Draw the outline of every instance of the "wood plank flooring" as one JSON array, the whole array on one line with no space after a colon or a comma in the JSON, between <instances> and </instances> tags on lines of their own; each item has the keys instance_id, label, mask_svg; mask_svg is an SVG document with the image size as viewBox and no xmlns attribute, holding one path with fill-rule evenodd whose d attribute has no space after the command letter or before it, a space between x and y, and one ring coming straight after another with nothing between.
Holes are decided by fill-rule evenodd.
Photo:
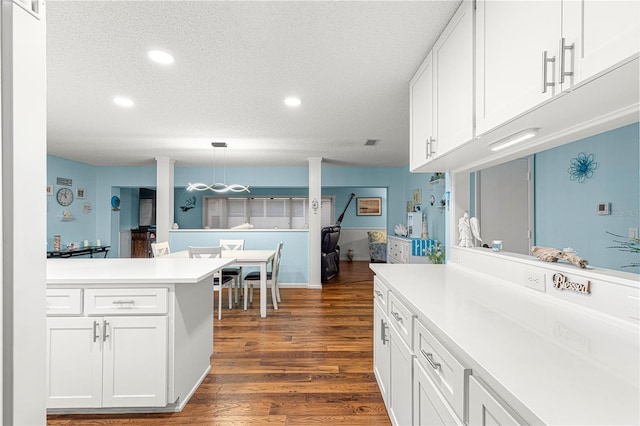
<instances>
[{"instance_id":1,"label":"wood plank flooring","mask_svg":"<svg viewBox=\"0 0 640 426\"><path fill-rule=\"evenodd\" d=\"M359 425L390 425L389 419L372 370L373 298L373 275L366 262L349 262L344 261L339 276L324 285L322 290L281 289L282 302L276 312L269 306L267 319L259 317L259 290L255 292L253 305L249 310L224 308L221 321L214 319L214 353L211 359L212 370L181 413L110 415L48 415L48 425L256 425L263 424L286 425L338 424Z\"/></svg>"}]
</instances>

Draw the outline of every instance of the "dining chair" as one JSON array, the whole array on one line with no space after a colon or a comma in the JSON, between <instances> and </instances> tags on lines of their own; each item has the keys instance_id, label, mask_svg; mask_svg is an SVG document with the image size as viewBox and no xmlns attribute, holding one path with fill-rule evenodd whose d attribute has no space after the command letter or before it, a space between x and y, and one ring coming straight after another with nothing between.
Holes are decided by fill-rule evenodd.
<instances>
[{"instance_id":1,"label":"dining chair","mask_svg":"<svg viewBox=\"0 0 640 426\"><path fill-rule=\"evenodd\" d=\"M229 298L229 309L232 309L232 300L231 283L234 279L230 277L221 276L220 272L215 272L213 280L213 288L214 292L219 291L218 312L219 310L218 319L221 320L222 312L222 288L227 286ZM216 258L220 257L221 251L221 247L197 247L189 246L188 248L189 258ZM214 312L215 310L215 301L214 303Z\"/></svg>"},{"instance_id":2,"label":"dining chair","mask_svg":"<svg viewBox=\"0 0 640 426\"><path fill-rule=\"evenodd\" d=\"M169 255L170 253L169 243L166 241L162 242L151 243L152 253L153 253L153 257L159 257Z\"/></svg>"},{"instance_id":3,"label":"dining chair","mask_svg":"<svg viewBox=\"0 0 640 426\"><path fill-rule=\"evenodd\" d=\"M225 268L221 271L223 276L229 276L233 278L234 282L235 303L238 304L238 293L241 286L242 271L242 267L233 267L231 268ZM223 250L244 250L244 239L220 239L220 245Z\"/></svg>"},{"instance_id":4,"label":"dining chair","mask_svg":"<svg viewBox=\"0 0 640 426\"><path fill-rule=\"evenodd\" d=\"M271 287L271 293L274 309L278 309L277 303L281 301L278 283L278 277L283 243L282 241L278 243L274 257L272 267L272 271L266 273L267 287ZM247 296L248 286L250 286L250 290L249 301L252 302L253 298L253 287L256 282L259 287L260 283L260 271L255 271L246 275L244 279L244 309L247 310Z\"/></svg>"}]
</instances>

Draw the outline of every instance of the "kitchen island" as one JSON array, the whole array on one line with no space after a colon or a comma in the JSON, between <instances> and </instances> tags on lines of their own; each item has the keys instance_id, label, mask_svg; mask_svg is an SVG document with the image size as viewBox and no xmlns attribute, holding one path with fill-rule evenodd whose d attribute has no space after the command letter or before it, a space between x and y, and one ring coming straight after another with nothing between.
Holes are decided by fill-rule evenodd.
<instances>
[{"instance_id":1,"label":"kitchen island","mask_svg":"<svg viewBox=\"0 0 640 426\"><path fill-rule=\"evenodd\" d=\"M373 264L375 309L374 370L393 424L485 424L497 419L500 424L610 424L638 424L640 420L639 367L639 346L640 328L637 320L624 321L556 298L536 290L451 263L446 265L405 265ZM616 290L593 278L593 295L576 294L575 298L597 297ZM618 280L621 291L630 297L638 296L638 280ZM577 280L579 270L559 265L552 265L575 273L565 273ZM618 304L623 307L628 297L620 296ZM550 287L548 292L561 292Z\"/></svg>"},{"instance_id":2,"label":"kitchen island","mask_svg":"<svg viewBox=\"0 0 640 426\"><path fill-rule=\"evenodd\" d=\"M212 274L233 263L235 259L75 259L48 259L47 264L47 405L49 413L95 413L181 411L210 369L210 358L213 351L213 307Z\"/></svg>"}]
</instances>

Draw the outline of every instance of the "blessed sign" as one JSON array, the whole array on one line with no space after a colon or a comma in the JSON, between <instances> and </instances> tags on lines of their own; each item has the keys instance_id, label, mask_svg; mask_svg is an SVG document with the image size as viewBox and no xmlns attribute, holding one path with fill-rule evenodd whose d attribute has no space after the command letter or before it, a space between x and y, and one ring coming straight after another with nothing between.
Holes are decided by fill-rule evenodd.
<instances>
[{"instance_id":1,"label":"blessed sign","mask_svg":"<svg viewBox=\"0 0 640 426\"><path fill-rule=\"evenodd\" d=\"M554 287L559 290L567 290L574 291L580 293L586 294L590 294L590 281L587 279L586 284L582 284L574 282L569 281L564 275L560 273L553 274L553 279Z\"/></svg>"}]
</instances>

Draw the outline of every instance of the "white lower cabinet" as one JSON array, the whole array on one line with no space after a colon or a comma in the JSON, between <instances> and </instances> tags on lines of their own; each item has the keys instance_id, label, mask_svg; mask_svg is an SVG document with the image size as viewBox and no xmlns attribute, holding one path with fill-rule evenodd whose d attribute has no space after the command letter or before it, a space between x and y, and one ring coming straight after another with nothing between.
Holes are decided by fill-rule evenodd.
<instances>
[{"instance_id":1,"label":"white lower cabinet","mask_svg":"<svg viewBox=\"0 0 640 426\"><path fill-rule=\"evenodd\" d=\"M481 383L472 376L469 376L469 425L521 425L525 423L518 418L516 414L496 397Z\"/></svg>"},{"instance_id":2,"label":"white lower cabinet","mask_svg":"<svg viewBox=\"0 0 640 426\"><path fill-rule=\"evenodd\" d=\"M390 379L389 394L387 406L390 418L393 424L399 426L412 425L412 397L413 353L393 325L390 328Z\"/></svg>"},{"instance_id":3,"label":"white lower cabinet","mask_svg":"<svg viewBox=\"0 0 640 426\"><path fill-rule=\"evenodd\" d=\"M128 289L84 290L84 311L80 302L74 305L74 315L60 316L60 310L51 309L47 321L47 408L162 407L167 406L168 358L168 325L167 308L165 302L155 305L156 315L141 315L145 310L145 305L138 309L139 302ZM117 296L101 316L91 316L92 297L101 294ZM134 292L138 295L155 297L159 294L166 301L166 289L141 289ZM65 293L67 289L54 291L47 297L61 297L56 293ZM74 295L75 289L68 292Z\"/></svg>"},{"instance_id":4,"label":"white lower cabinet","mask_svg":"<svg viewBox=\"0 0 640 426\"><path fill-rule=\"evenodd\" d=\"M438 390L435 385L417 359L414 360L413 389L413 424L429 426L436 425L465 425L458 418L452 408Z\"/></svg>"},{"instance_id":5,"label":"white lower cabinet","mask_svg":"<svg viewBox=\"0 0 640 426\"><path fill-rule=\"evenodd\" d=\"M47 319L48 399L47 408L88 408L111 407L165 406L167 402L167 316L140 316L136 317L54 317Z\"/></svg>"},{"instance_id":6,"label":"white lower cabinet","mask_svg":"<svg viewBox=\"0 0 640 426\"><path fill-rule=\"evenodd\" d=\"M390 370L390 352L389 329L389 323L387 315L377 301L374 304L374 367L374 371L384 403L388 405Z\"/></svg>"}]
</instances>

